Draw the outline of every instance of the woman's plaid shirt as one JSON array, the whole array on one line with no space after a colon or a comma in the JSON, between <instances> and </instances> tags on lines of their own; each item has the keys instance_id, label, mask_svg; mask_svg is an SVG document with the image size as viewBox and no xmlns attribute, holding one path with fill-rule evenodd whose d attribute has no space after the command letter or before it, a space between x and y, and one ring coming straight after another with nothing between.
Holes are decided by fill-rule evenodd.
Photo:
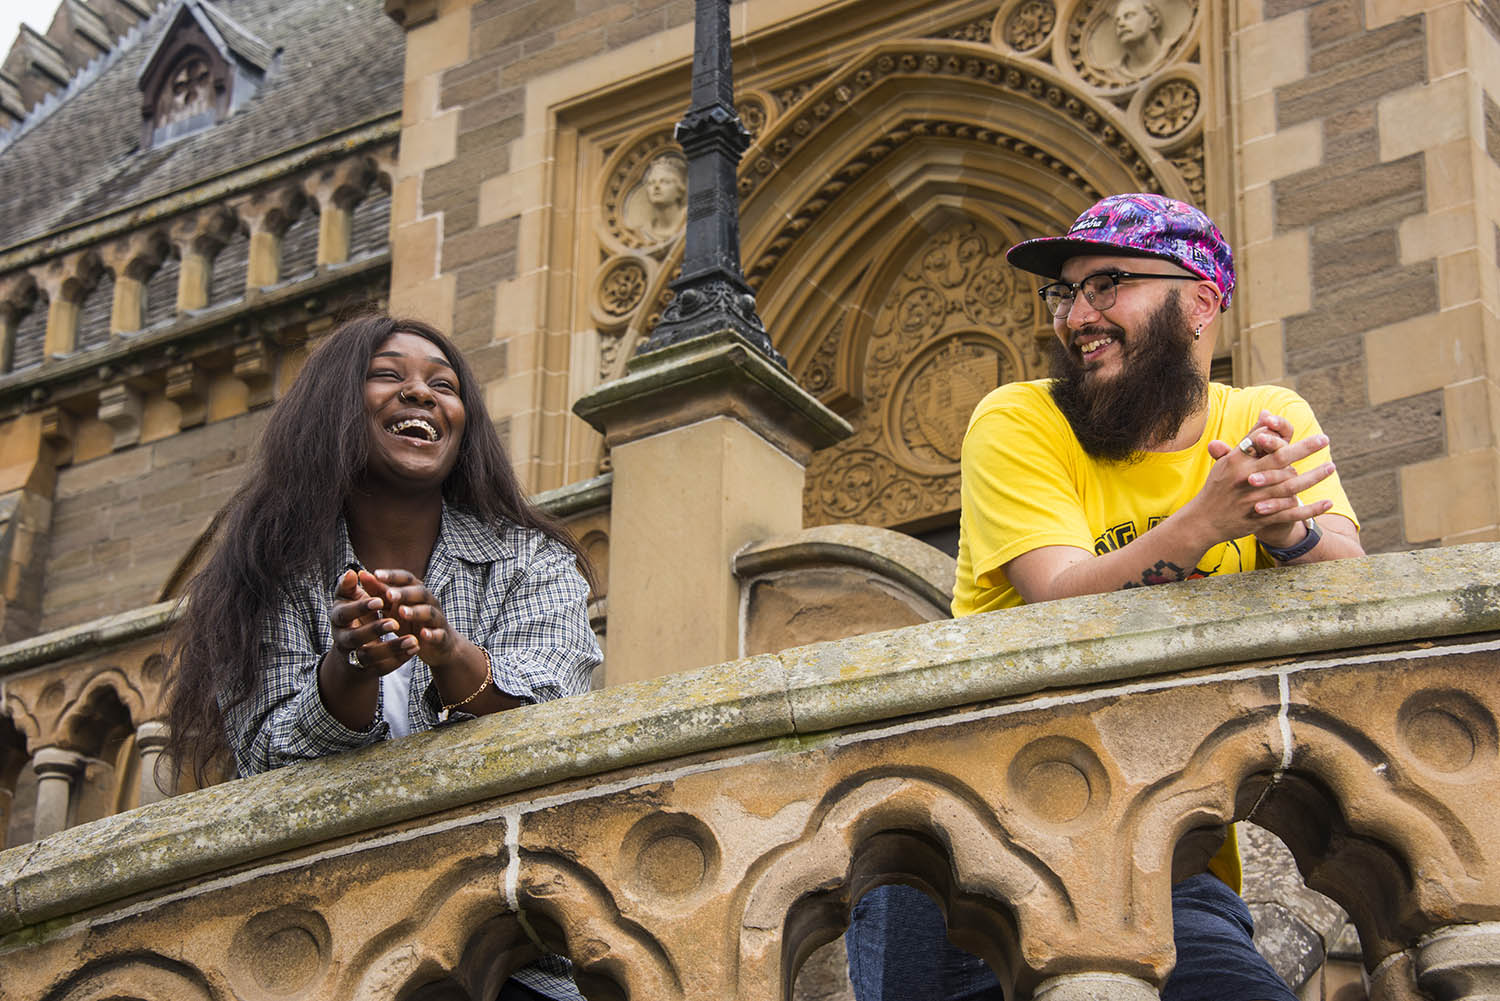
<instances>
[{"instance_id":1,"label":"woman's plaid shirt","mask_svg":"<svg viewBox=\"0 0 1500 1001\"><path fill-rule=\"evenodd\" d=\"M440 532L424 580L454 631L489 650L495 687L527 702L539 702L588 691L592 672L603 660L587 618L587 586L569 549L540 533L510 524L496 531L463 511L445 505ZM317 668L332 642L329 612L339 576L357 563L343 521L339 521L335 563L319 579L298 580L268 618L262 633L260 685L248 700L225 712L228 735L240 776L375 743L389 736L380 703L368 727L352 731L325 709L318 692ZM428 665L416 659L407 710L414 733L437 725L441 702ZM454 711L453 720L473 718Z\"/></svg>"},{"instance_id":2,"label":"woman's plaid shirt","mask_svg":"<svg viewBox=\"0 0 1500 1001\"><path fill-rule=\"evenodd\" d=\"M445 505L440 532L424 580L454 631L489 650L495 687L530 703L585 692L602 657L587 617L588 586L576 568L574 553L541 533L511 525L495 531L467 513ZM389 732L379 700L370 726L358 731L345 727L326 710L318 693L317 668L332 642L329 613L338 579L347 568L358 566L342 519L338 525L337 558L321 579L300 580L270 616L261 636L262 668L258 689L250 699L225 714L239 775L247 775L385 740ZM513 978L556 1001L581 1000L565 958L546 954ZM407 710L413 732L435 727L442 704L429 667L418 658L414 664ZM473 718L454 711L451 720Z\"/></svg>"}]
</instances>

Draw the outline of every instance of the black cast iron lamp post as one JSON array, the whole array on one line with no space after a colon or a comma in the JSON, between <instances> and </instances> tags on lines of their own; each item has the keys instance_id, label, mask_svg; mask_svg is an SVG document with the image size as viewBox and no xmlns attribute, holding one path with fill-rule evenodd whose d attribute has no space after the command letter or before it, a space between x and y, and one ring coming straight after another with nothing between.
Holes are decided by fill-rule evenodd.
<instances>
[{"instance_id":1,"label":"black cast iron lamp post","mask_svg":"<svg viewBox=\"0 0 1500 1001\"><path fill-rule=\"evenodd\" d=\"M785 361L773 346L756 311L754 296L743 276L739 254L739 206L736 168L751 139L734 109L729 0L696 0L695 37L692 83L692 106L676 127L675 137L683 148L688 163L686 230L681 276L669 284L676 295L663 311L660 322L638 351L644 353L722 330L730 330L785 368Z\"/></svg>"}]
</instances>

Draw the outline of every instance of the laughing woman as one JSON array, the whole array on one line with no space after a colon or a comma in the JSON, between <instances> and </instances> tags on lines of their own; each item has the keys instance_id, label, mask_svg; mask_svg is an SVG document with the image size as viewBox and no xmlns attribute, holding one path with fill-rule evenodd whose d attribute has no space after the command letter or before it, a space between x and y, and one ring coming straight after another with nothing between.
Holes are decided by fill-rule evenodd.
<instances>
[{"instance_id":1,"label":"laughing woman","mask_svg":"<svg viewBox=\"0 0 1500 1001\"><path fill-rule=\"evenodd\" d=\"M268 421L255 468L222 519L217 550L191 584L169 677L169 718L176 760L196 769L229 758L241 776L374 743L439 724L583 692L602 657L586 616L588 586L578 569L581 554L565 531L527 502L485 410L481 389L452 343L428 325L372 315L346 323L315 351ZM509 981L500 999L577 998L564 961L548 956Z\"/></svg>"}]
</instances>

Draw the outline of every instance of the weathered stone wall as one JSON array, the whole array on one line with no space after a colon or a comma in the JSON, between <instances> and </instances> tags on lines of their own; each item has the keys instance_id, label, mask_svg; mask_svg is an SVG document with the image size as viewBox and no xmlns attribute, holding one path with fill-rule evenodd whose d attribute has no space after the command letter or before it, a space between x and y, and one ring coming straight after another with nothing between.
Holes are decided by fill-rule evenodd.
<instances>
[{"instance_id":1,"label":"weathered stone wall","mask_svg":"<svg viewBox=\"0 0 1500 1001\"><path fill-rule=\"evenodd\" d=\"M1496 487L1497 400L1492 349L1497 332L1496 247L1484 224L1494 211L1495 173L1477 154L1483 140L1480 109L1499 50L1476 10L1463 4L1350 0L1270 0L1241 4L1234 42L1239 67L1235 82L1242 207L1239 225L1248 322L1236 375L1249 381L1282 380L1298 389L1318 411L1362 524L1367 551L1494 537L1500 517Z\"/></svg>"},{"instance_id":2,"label":"weathered stone wall","mask_svg":"<svg viewBox=\"0 0 1500 1001\"><path fill-rule=\"evenodd\" d=\"M58 471L41 624L48 631L161 601L174 570L185 559L214 516L239 486L268 411L262 410L191 429L150 444L140 445Z\"/></svg>"}]
</instances>

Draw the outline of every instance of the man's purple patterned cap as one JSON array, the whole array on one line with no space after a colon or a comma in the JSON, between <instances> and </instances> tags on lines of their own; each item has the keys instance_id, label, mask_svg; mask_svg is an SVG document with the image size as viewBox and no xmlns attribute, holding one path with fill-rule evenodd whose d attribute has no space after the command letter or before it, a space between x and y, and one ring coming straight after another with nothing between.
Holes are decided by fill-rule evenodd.
<instances>
[{"instance_id":1,"label":"man's purple patterned cap","mask_svg":"<svg viewBox=\"0 0 1500 1001\"><path fill-rule=\"evenodd\" d=\"M1058 279L1065 261L1079 255L1120 253L1167 259L1217 286L1221 294L1221 309L1227 309L1236 283L1232 253L1220 230L1207 215L1187 203L1147 192L1106 196L1079 216L1065 236L1030 239L1014 246L1007 253L1007 260L1016 267L1047 278Z\"/></svg>"}]
</instances>

